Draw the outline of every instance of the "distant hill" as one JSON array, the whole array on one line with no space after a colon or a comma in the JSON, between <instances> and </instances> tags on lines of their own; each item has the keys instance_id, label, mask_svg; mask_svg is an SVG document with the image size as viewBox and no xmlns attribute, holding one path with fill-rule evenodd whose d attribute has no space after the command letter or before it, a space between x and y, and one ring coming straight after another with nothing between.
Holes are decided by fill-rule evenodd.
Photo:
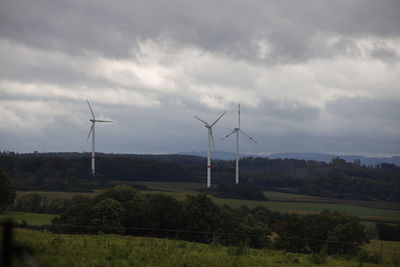
<instances>
[{"instance_id":1,"label":"distant hill","mask_svg":"<svg viewBox=\"0 0 400 267\"><path fill-rule=\"evenodd\" d=\"M339 155L319 153L273 153L270 155L265 156L272 159L280 158L284 159L285 158L299 159L306 160L310 160L326 162L330 162L334 158L338 157L348 162L354 162L359 159L361 164L368 166L374 165L382 163L387 163L394 164L400 167L400 157L396 156L388 158L384 157L368 157L360 155Z\"/></svg>"},{"instance_id":2,"label":"distant hill","mask_svg":"<svg viewBox=\"0 0 400 267\"><path fill-rule=\"evenodd\" d=\"M329 163L334 158L338 157L348 162L352 163L359 159L362 165L373 166L382 163L387 163L394 164L400 167L400 156L386 157L368 157L360 155L340 155L320 153L313 153L276 153L261 155L263 154L245 154L241 153L239 157L257 157L275 159L281 158L282 159L291 159L308 160L319 161ZM218 151L212 152L212 156L214 159L227 160L231 160L235 159L235 153ZM207 151L192 151L190 152L179 152L178 155L191 155L196 156L207 157Z\"/></svg>"},{"instance_id":3,"label":"distant hill","mask_svg":"<svg viewBox=\"0 0 400 267\"><path fill-rule=\"evenodd\" d=\"M218 151L214 151L213 153L212 151L212 157L213 159L226 160L231 160L235 159L236 155L235 153ZM176 154L183 155L189 155L194 156L207 157L207 151L193 151L189 152L179 152ZM246 157L253 156L255 155L240 154L240 157Z\"/></svg>"}]
</instances>

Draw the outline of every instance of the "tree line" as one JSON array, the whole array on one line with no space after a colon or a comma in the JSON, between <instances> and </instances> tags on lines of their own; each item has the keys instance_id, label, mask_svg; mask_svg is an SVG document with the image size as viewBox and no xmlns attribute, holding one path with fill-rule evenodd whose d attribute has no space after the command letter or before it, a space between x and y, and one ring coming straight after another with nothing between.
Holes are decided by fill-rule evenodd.
<instances>
[{"instance_id":1,"label":"tree line","mask_svg":"<svg viewBox=\"0 0 400 267\"><path fill-rule=\"evenodd\" d=\"M164 194L152 194L144 195L130 186L120 185L106 190L101 194L93 198L78 196L65 203L62 213L53 220L50 228L52 232L63 233L93 234L104 233L165 237L199 242L238 246L243 245L256 248L273 248L296 252L309 253L318 252L323 249L330 254L354 254L360 251L361 247L367 240L363 225L357 217L327 211L317 214L303 216L272 211L264 207L248 208L244 206L239 208L234 208L227 206L219 206L203 193L188 195L182 202Z\"/></svg>"},{"instance_id":2,"label":"tree line","mask_svg":"<svg viewBox=\"0 0 400 267\"><path fill-rule=\"evenodd\" d=\"M17 154L3 151L0 155L0 170L4 171L10 178L13 185L19 190L88 191L109 186L109 181L115 180L136 181L173 181L204 182L206 159L201 157L181 155L138 155L98 154L96 163L98 167L95 179L90 175L89 153L47 153ZM395 165L383 163L376 166L363 166L359 162L349 163L339 158L333 159L330 163L290 159L274 159L249 157L241 159L241 182L248 185L260 187L264 190L272 190L282 188L291 188L294 192L320 196L352 199L371 200L375 199L386 200L400 200L400 168ZM234 183L235 162L231 160L213 160L213 184Z\"/></svg>"}]
</instances>

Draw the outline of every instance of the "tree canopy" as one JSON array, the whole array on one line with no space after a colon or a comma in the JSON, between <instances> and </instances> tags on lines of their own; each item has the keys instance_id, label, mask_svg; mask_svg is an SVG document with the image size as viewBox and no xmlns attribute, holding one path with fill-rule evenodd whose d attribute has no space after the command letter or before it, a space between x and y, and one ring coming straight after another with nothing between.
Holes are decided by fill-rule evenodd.
<instances>
[{"instance_id":1,"label":"tree canopy","mask_svg":"<svg viewBox=\"0 0 400 267\"><path fill-rule=\"evenodd\" d=\"M11 185L9 180L5 173L0 171L0 212L8 208L9 205L13 204L14 200L15 200L16 194L13 186Z\"/></svg>"},{"instance_id":2,"label":"tree canopy","mask_svg":"<svg viewBox=\"0 0 400 267\"><path fill-rule=\"evenodd\" d=\"M68 201L60 215L52 220L52 230L61 233L115 233L133 235L165 237L208 243L216 243L233 246L244 245L256 248L272 247L294 252L313 253L318 252L324 248L328 254L356 254L367 240L364 227L358 217L326 211L319 214L305 215L286 214L270 210L264 207L256 207L251 209L244 206L236 208L217 205L210 197L203 193L188 195L181 201L161 194L145 195L128 186L117 186L107 190L95 198L76 197Z\"/></svg>"}]
</instances>

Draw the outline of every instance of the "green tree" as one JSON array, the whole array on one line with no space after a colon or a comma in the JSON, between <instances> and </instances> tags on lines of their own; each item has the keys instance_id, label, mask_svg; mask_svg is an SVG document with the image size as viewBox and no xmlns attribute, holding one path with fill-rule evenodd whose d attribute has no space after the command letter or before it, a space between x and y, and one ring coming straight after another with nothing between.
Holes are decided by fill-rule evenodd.
<instances>
[{"instance_id":1,"label":"green tree","mask_svg":"<svg viewBox=\"0 0 400 267\"><path fill-rule=\"evenodd\" d=\"M364 225L360 222L360 218L354 216L346 215L341 214L338 218L338 222L336 226L331 230L326 241L328 253L333 254L354 254L358 253L361 249L363 245L367 240L364 228Z\"/></svg>"},{"instance_id":2,"label":"green tree","mask_svg":"<svg viewBox=\"0 0 400 267\"><path fill-rule=\"evenodd\" d=\"M128 228L147 227L144 222L145 219L143 213L145 212L144 207L144 198L142 194L136 189L128 185L118 185L104 191L103 193L96 197L95 201L96 203L102 200L107 199L112 199L118 201L126 211L126 215L124 217L123 225ZM138 232L132 231L128 230L127 234L134 234Z\"/></svg>"},{"instance_id":3,"label":"green tree","mask_svg":"<svg viewBox=\"0 0 400 267\"><path fill-rule=\"evenodd\" d=\"M126 185L118 185L111 188L107 189L95 199L100 200L102 200L108 198L113 199L121 203L122 204L129 201L133 201L137 202L139 201L143 201L143 197L140 192L136 189L130 186Z\"/></svg>"},{"instance_id":4,"label":"green tree","mask_svg":"<svg viewBox=\"0 0 400 267\"><path fill-rule=\"evenodd\" d=\"M238 232L241 237L241 239L251 247L257 248L261 248L266 247L270 243L268 237L271 233L270 229L266 224L259 221L255 219L255 218L252 214L248 214L244 219L239 226Z\"/></svg>"},{"instance_id":5,"label":"green tree","mask_svg":"<svg viewBox=\"0 0 400 267\"><path fill-rule=\"evenodd\" d=\"M117 201L113 199L108 198L101 201L95 205L94 210L94 217L92 221L92 225L97 227L99 232L108 233L123 233L123 222L125 218L126 212L122 205Z\"/></svg>"},{"instance_id":6,"label":"green tree","mask_svg":"<svg viewBox=\"0 0 400 267\"><path fill-rule=\"evenodd\" d=\"M20 211L32 212L37 213L42 211L41 208L42 197L39 194L35 193L30 193L25 195L24 195L18 199L16 205L16 209Z\"/></svg>"},{"instance_id":7,"label":"green tree","mask_svg":"<svg viewBox=\"0 0 400 267\"><path fill-rule=\"evenodd\" d=\"M52 220L52 230L57 232L68 233L84 233L93 232L92 221L94 217L94 209L92 200L87 197L80 196L76 196L70 200L70 204L66 206L64 211L60 216L56 217Z\"/></svg>"},{"instance_id":8,"label":"green tree","mask_svg":"<svg viewBox=\"0 0 400 267\"><path fill-rule=\"evenodd\" d=\"M196 195L187 195L186 199L184 200L182 213L183 221L185 226L185 230L194 232L188 236L188 238L195 241L208 242L213 239L213 234L221 230L222 223L221 216L221 212L219 206L212 201L206 194L201 193Z\"/></svg>"},{"instance_id":9,"label":"green tree","mask_svg":"<svg viewBox=\"0 0 400 267\"><path fill-rule=\"evenodd\" d=\"M155 194L149 196L145 204L145 212L146 218L145 225L150 228L169 229L179 229L182 225L181 213L182 211L182 206L181 202L170 196L163 194Z\"/></svg>"},{"instance_id":10,"label":"green tree","mask_svg":"<svg viewBox=\"0 0 400 267\"><path fill-rule=\"evenodd\" d=\"M0 212L6 209L14 202L16 195L15 191L8 178L5 173L1 172L0 173Z\"/></svg>"}]
</instances>

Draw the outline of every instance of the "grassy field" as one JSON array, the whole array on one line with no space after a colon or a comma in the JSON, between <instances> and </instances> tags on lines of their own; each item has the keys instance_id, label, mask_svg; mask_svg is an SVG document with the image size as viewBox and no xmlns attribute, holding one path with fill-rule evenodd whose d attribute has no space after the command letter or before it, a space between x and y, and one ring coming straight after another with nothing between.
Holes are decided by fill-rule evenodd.
<instances>
[{"instance_id":1,"label":"grassy field","mask_svg":"<svg viewBox=\"0 0 400 267\"><path fill-rule=\"evenodd\" d=\"M177 192L181 192L196 191L199 189L204 188L204 184L200 183L188 182L160 182L138 181L133 182L119 181L113 181L112 184L126 184L144 186L151 190L168 191Z\"/></svg>"},{"instance_id":2,"label":"grassy field","mask_svg":"<svg viewBox=\"0 0 400 267\"><path fill-rule=\"evenodd\" d=\"M61 235L21 229L16 232L16 240L34 248L34 259L39 266L219 266L315 266L310 260L309 255L297 254L271 250L262 250L211 245L193 243L182 241L150 238L110 235ZM358 260L328 257L322 266L361 266ZM388 258L381 264L364 263L362 266L395 266L388 253Z\"/></svg>"},{"instance_id":3,"label":"grassy field","mask_svg":"<svg viewBox=\"0 0 400 267\"><path fill-rule=\"evenodd\" d=\"M80 192L70 192L50 191L17 191L17 199L22 196L31 193L37 193L41 195L41 196L45 196L51 198L57 197L58 198L69 199L77 195L88 196L90 197L98 194L102 191L97 191L97 190L93 192L84 192L86 193Z\"/></svg>"},{"instance_id":4,"label":"grassy field","mask_svg":"<svg viewBox=\"0 0 400 267\"><path fill-rule=\"evenodd\" d=\"M20 212L13 212L10 211L6 212L0 213L0 221L11 220L18 223L22 222L23 220L27 222L30 225L39 225L50 224L52 219L57 215L49 214L40 214L36 213Z\"/></svg>"},{"instance_id":5,"label":"grassy field","mask_svg":"<svg viewBox=\"0 0 400 267\"><path fill-rule=\"evenodd\" d=\"M304 214L310 214L320 212L324 210L334 210L340 212L358 216L365 220L395 222L400 221L400 210L393 210L358 206L347 204L319 202L275 201L259 201L245 200L229 199L212 197L215 202L220 205L228 205L234 207L239 207L243 205L250 207L262 206L274 210L284 212ZM188 193L194 193L192 192L175 192L153 191L143 191L150 194L159 193L163 193L175 197L176 199L183 200Z\"/></svg>"},{"instance_id":6,"label":"grassy field","mask_svg":"<svg viewBox=\"0 0 400 267\"><path fill-rule=\"evenodd\" d=\"M312 196L296 194L271 191L266 191L268 192L263 192L270 201L277 201L300 202L305 202L326 203L343 204L355 206L374 208L388 209L395 210L400 210L400 202L396 201L366 201L343 199L338 199Z\"/></svg>"}]
</instances>

